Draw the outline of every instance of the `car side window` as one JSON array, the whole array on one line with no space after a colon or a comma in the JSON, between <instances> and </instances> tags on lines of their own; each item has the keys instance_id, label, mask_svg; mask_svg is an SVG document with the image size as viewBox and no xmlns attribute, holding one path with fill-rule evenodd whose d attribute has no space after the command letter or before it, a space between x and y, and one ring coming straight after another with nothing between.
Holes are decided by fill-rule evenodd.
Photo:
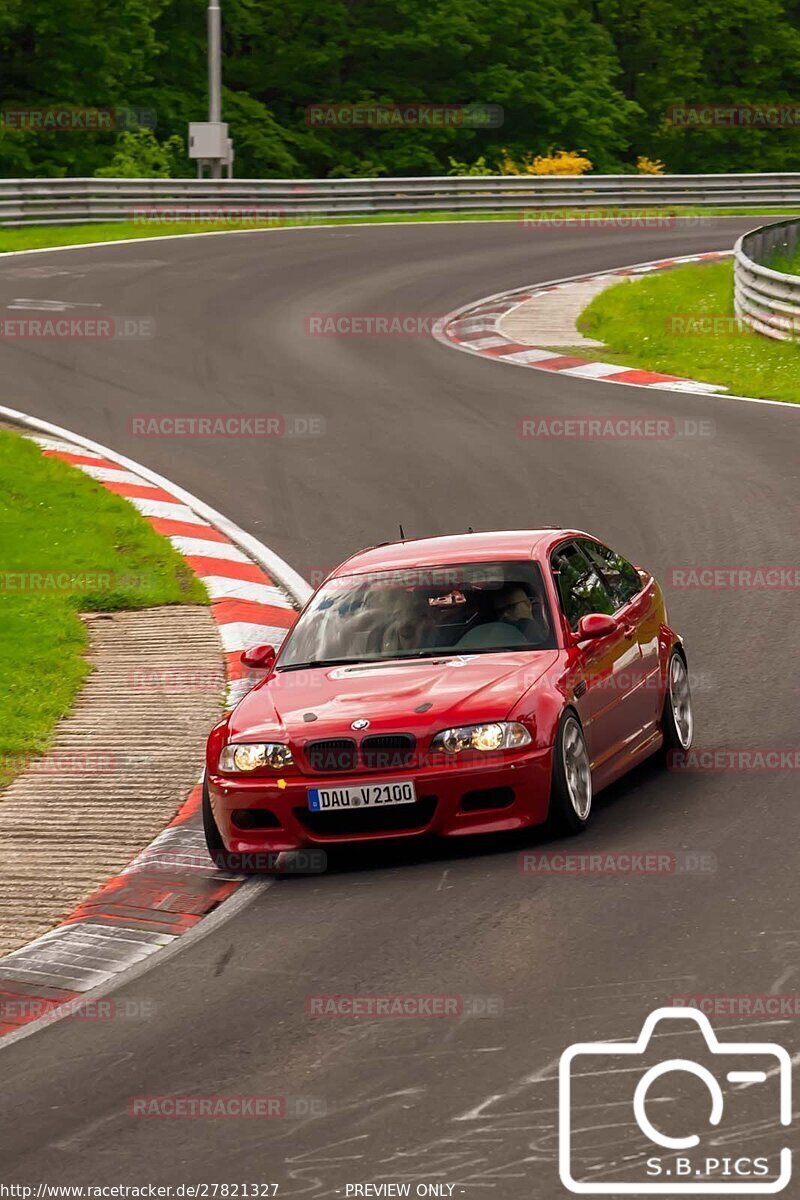
<instances>
[{"instance_id":1,"label":"car side window","mask_svg":"<svg viewBox=\"0 0 800 1200\"><path fill-rule=\"evenodd\" d=\"M620 555L604 545L583 538L578 544L592 564L598 568L615 603L615 610L621 608L642 590L643 584L638 572L634 566Z\"/></svg>"},{"instance_id":2,"label":"car side window","mask_svg":"<svg viewBox=\"0 0 800 1200\"><path fill-rule=\"evenodd\" d=\"M618 606L610 593L598 568L582 552L574 541L558 548L551 555L551 564L563 610L572 631L576 633L581 618L590 613L612 614Z\"/></svg>"}]
</instances>

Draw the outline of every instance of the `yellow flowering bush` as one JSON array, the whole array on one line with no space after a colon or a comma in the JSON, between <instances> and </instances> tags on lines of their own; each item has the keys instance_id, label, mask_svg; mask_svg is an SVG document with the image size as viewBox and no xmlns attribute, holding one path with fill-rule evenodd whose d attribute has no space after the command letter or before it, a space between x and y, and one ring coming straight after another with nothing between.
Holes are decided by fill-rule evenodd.
<instances>
[{"instance_id":1,"label":"yellow flowering bush","mask_svg":"<svg viewBox=\"0 0 800 1200\"><path fill-rule=\"evenodd\" d=\"M524 154L517 163L508 152L504 150L499 166L500 175L580 175L592 170L592 162L580 152L574 151L557 150L545 155Z\"/></svg>"},{"instance_id":2,"label":"yellow flowering bush","mask_svg":"<svg viewBox=\"0 0 800 1200\"><path fill-rule=\"evenodd\" d=\"M665 165L661 160L654 160L644 155L638 157L636 166L638 174L655 175L660 175L664 173Z\"/></svg>"}]
</instances>

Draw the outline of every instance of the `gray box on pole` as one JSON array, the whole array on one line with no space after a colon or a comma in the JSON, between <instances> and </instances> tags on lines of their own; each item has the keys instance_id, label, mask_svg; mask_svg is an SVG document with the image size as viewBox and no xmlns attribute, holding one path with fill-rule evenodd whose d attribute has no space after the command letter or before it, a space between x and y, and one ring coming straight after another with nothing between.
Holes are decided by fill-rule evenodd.
<instances>
[{"instance_id":1,"label":"gray box on pole","mask_svg":"<svg viewBox=\"0 0 800 1200\"><path fill-rule=\"evenodd\" d=\"M230 142L228 134L228 124L223 122L192 122L189 126L189 156L194 159L215 160L225 163L229 160L229 150Z\"/></svg>"}]
</instances>

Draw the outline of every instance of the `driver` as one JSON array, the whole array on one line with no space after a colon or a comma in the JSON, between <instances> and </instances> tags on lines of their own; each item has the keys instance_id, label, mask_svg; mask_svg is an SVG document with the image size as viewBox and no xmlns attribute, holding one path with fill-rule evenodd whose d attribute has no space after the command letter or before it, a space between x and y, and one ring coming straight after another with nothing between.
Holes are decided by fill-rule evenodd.
<instances>
[{"instance_id":1,"label":"driver","mask_svg":"<svg viewBox=\"0 0 800 1200\"><path fill-rule=\"evenodd\" d=\"M534 597L520 584L507 584L493 595L495 619L516 627L531 644L544 642L550 633L541 600L538 595Z\"/></svg>"},{"instance_id":2,"label":"driver","mask_svg":"<svg viewBox=\"0 0 800 1200\"><path fill-rule=\"evenodd\" d=\"M400 606L384 631L381 647L381 651L391 653L421 650L430 646L432 642L435 628L427 596L419 592L411 592L402 596Z\"/></svg>"}]
</instances>

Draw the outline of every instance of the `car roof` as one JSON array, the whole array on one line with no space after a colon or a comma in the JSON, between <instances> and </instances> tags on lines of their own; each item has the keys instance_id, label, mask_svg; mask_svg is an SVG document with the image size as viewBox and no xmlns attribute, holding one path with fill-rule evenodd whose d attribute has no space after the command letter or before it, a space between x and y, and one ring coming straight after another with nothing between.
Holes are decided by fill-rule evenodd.
<instances>
[{"instance_id":1,"label":"car roof","mask_svg":"<svg viewBox=\"0 0 800 1200\"><path fill-rule=\"evenodd\" d=\"M332 573L332 577L376 570L388 570L408 567L446 565L454 563L527 559L547 553L550 547L566 537L577 536L590 536L575 530L548 527L546 528L446 535L388 543L363 550L348 558Z\"/></svg>"}]
</instances>

